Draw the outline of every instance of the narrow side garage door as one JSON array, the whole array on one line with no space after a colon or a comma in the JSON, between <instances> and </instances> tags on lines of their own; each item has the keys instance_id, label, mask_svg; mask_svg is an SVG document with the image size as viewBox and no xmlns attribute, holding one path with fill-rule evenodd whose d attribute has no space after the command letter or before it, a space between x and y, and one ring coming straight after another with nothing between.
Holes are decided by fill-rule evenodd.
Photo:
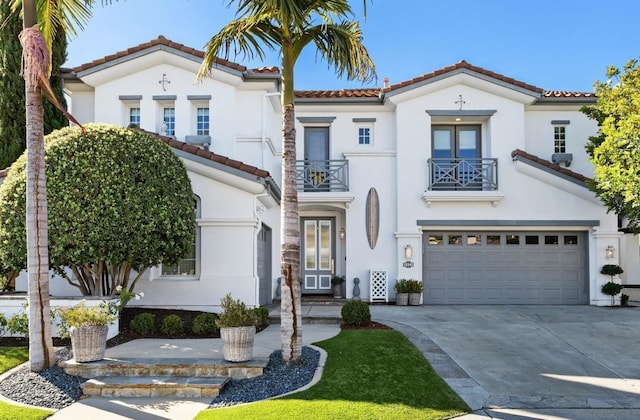
<instances>
[{"instance_id":1,"label":"narrow side garage door","mask_svg":"<svg viewBox=\"0 0 640 420\"><path fill-rule=\"evenodd\" d=\"M424 261L423 276L425 284L425 303L430 304L586 304L588 300L587 275L587 248L586 233L580 232L439 232L424 232L423 239Z\"/></svg>"}]
</instances>

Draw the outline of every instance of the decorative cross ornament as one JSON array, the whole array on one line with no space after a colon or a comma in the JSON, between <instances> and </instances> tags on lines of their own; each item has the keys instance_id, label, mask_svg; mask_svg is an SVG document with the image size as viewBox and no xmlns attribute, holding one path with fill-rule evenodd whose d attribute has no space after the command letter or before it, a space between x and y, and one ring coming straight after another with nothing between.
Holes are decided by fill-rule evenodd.
<instances>
[{"instance_id":1,"label":"decorative cross ornament","mask_svg":"<svg viewBox=\"0 0 640 420\"><path fill-rule=\"evenodd\" d=\"M462 94L458 95L458 100L454 102L457 104L459 104L459 110L462 110L463 104L467 103L462 99Z\"/></svg>"},{"instance_id":2,"label":"decorative cross ornament","mask_svg":"<svg viewBox=\"0 0 640 420\"><path fill-rule=\"evenodd\" d=\"M166 74L163 73L162 75L162 79L157 83L161 84L163 91L166 91L166 85L172 83L167 79Z\"/></svg>"}]
</instances>

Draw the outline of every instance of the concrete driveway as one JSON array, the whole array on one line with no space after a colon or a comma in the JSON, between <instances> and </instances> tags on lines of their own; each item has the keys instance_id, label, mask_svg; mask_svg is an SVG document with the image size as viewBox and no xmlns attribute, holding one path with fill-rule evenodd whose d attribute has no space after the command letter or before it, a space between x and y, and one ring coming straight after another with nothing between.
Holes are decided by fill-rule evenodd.
<instances>
[{"instance_id":1,"label":"concrete driveway","mask_svg":"<svg viewBox=\"0 0 640 420\"><path fill-rule=\"evenodd\" d=\"M484 414L501 411L499 418L521 419L533 418L640 418L640 308L609 308L586 306L434 306L408 307L382 306L373 305L371 309L373 319L387 323L401 331L415 343L436 370L472 408ZM543 417L544 412L557 414L565 411L573 414L565 416ZM541 416L528 416L533 410Z\"/></svg>"}]
</instances>

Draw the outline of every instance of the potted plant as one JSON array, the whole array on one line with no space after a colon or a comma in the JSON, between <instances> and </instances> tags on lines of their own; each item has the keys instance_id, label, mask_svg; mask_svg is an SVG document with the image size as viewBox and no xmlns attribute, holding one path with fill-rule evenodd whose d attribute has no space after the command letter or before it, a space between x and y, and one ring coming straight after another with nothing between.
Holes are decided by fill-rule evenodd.
<instances>
[{"instance_id":1,"label":"potted plant","mask_svg":"<svg viewBox=\"0 0 640 420\"><path fill-rule=\"evenodd\" d=\"M74 359L78 362L89 362L103 359L106 347L107 336L109 325L118 318L123 307L132 299L140 299L144 293L137 294L124 289L119 285L115 290L118 294L117 299L102 302L97 306L87 306L85 300L72 307L60 310L60 321L59 330L62 336L70 336Z\"/></svg>"},{"instance_id":2,"label":"potted plant","mask_svg":"<svg viewBox=\"0 0 640 420\"><path fill-rule=\"evenodd\" d=\"M334 299L335 298L342 298L342 284L343 284L345 280L344 276L334 276L331 278L331 282L333 294Z\"/></svg>"},{"instance_id":3,"label":"potted plant","mask_svg":"<svg viewBox=\"0 0 640 420\"><path fill-rule=\"evenodd\" d=\"M408 303L408 296L409 298L407 280L403 279L399 279L394 286L394 289L396 293L395 297L396 301L396 305L401 306L406 306Z\"/></svg>"},{"instance_id":4,"label":"potted plant","mask_svg":"<svg viewBox=\"0 0 640 420\"><path fill-rule=\"evenodd\" d=\"M408 301L409 305L415 306L420 305L421 296L423 291L423 283L417 280L412 279L407 281L408 297Z\"/></svg>"},{"instance_id":5,"label":"potted plant","mask_svg":"<svg viewBox=\"0 0 640 420\"><path fill-rule=\"evenodd\" d=\"M73 354L75 361L80 362L89 362L103 359L106 346L108 327L117 317L117 314L111 311L107 305L103 305L90 307L86 306L85 301L81 301L79 304L62 311L61 319L64 327L68 329L68 334L70 335Z\"/></svg>"},{"instance_id":6,"label":"potted plant","mask_svg":"<svg viewBox=\"0 0 640 420\"><path fill-rule=\"evenodd\" d=\"M602 268L600 273L604 275L610 275L611 280L603 285L601 289L602 293L611 296L611 306L615 306L614 305L615 296L621 292L623 285L619 284L614 281L614 276L618 275L623 273L625 271L619 265L613 264L605 264Z\"/></svg>"},{"instance_id":7,"label":"potted plant","mask_svg":"<svg viewBox=\"0 0 640 420\"><path fill-rule=\"evenodd\" d=\"M227 294L221 301L222 312L219 313L215 324L220 328L220 333L223 343L223 356L225 360L233 362L243 362L251 359L256 328L256 319L255 312L247 307L244 302L232 298L231 294Z\"/></svg>"}]
</instances>

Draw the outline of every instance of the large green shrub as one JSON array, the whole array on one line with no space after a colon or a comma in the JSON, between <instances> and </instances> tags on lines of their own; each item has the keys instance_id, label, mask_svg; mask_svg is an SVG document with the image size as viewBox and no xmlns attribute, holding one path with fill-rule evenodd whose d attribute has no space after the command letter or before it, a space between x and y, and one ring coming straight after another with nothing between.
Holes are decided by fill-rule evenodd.
<instances>
[{"instance_id":1,"label":"large green shrub","mask_svg":"<svg viewBox=\"0 0 640 420\"><path fill-rule=\"evenodd\" d=\"M193 197L189 180L184 165L168 146L152 135L136 130L101 124L87 124L85 134L77 127L69 127L54 132L47 136L45 142L49 229L49 256L52 267L71 284L79 288L84 295L107 295L115 293L116 285L132 291L138 278L149 267L160 263L174 264L187 253L193 241L194 225ZM0 186L0 258L8 267L26 268L25 202L26 156L23 154L11 167L5 180ZM62 267L70 267L73 273L70 277ZM130 278L133 269L138 273L134 279Z\"/></svg>"},{"instance_id":2,"label":"large green shrub","mask_svg":"<svg viewBox=\"0 0 640 420\"><path fill-rule=\"evenodd\" d=\"M346 324L360 326L369 323L371 319L370 309L367 303L361 301L355 300L351 300L346 303L342 306L341 313L342 319Z\"/></svg>"}]
</instances>

